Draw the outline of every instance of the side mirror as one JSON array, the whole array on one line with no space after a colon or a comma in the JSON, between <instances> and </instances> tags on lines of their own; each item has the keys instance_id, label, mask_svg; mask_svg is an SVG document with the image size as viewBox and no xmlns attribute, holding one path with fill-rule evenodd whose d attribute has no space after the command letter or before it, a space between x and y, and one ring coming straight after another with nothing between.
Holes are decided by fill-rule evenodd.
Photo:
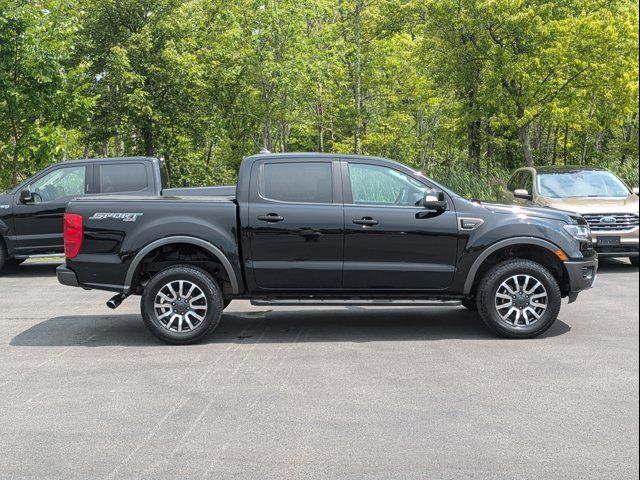
<instances>
[{"instance_id":1,"label":"side mirror","mask_svg":"<svg viewBox=\"0 0 640 480\"><path fill-rule=\"evenodd\" d=\"M444 192L434 189L430 189L424 192L423 207L430 210L443 211L447 209L448 205Z\"/></svg>"},{"instance_id":2,"label":"side mirror","mask_svg":"<svg viewBox=\"0 0 640 480\"><path fill-rule=\"evenodd\" d=\"M532 195L525 189L516 189L514 192L514 196L521 199L530 200L532 199Z\"/></svg>"},{"instance_id":3,"label":"side mirror","mask_svg":"<svg viewBox=\"0 0 640 480\"><path fill-rule=\"evenodd\" d=\"M23 204L29 204L34 202L33 196L30 190L28 189L24 189L20 191L19 198L19 202Z\"/></svg>"},{"instance_id":4,"label":"side mirror","mask_svg":"<svg viewBox=\"0 0 640 480\"><path fill-rule=\"evenodd\" d=\"M633 189L633 193L636 195L640 195L640 188L636 187L634 188Z\"/></svg>"}]
</instances>

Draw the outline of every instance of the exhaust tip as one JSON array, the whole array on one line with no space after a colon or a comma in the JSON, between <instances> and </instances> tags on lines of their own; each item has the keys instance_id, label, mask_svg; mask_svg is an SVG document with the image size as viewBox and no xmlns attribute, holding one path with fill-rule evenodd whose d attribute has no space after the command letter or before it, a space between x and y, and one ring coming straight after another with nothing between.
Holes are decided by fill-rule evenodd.
<instances>
[{"instance_id":1,"label":"exhaust tip","mask_svg":"<svg viewBox=\"0 0 640 480\"><path fill-rule=\"evenodd\" d=\"M122 294L118 294L113 297L106 302L107 307L111 309L117 309L121 304L126 297L126 295Z\"/></svg>"}]
</instances>

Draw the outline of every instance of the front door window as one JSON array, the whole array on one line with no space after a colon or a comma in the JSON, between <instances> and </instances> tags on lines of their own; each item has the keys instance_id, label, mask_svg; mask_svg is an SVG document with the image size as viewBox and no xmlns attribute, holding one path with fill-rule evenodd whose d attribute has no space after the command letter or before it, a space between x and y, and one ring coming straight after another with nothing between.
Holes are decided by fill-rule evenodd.
<instances>
[{"instance_id":1,"label":"front door window","mask_svg":"<svg viewBox=\"0 0 640 480\"><path fill-rule=\"evenodd\" d=\"M86 166L71 166L53 170L28 186L33 196L34 203L45 203L54 202L62 198L84 195L86 186Z\"/></svg>"}]
</instances>

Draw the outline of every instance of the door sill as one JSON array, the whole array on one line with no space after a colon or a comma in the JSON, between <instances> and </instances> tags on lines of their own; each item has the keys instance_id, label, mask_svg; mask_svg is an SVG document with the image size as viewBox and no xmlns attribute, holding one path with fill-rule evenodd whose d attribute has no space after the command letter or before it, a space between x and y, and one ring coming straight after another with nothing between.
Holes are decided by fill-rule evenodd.
<instances>
[{"instance_id":1,"label":"door sill","mask_svg":"<svg viewBox=\"0 0 640 480\"><path fill-rule=\"evenodd\" d=\"M415 300L407 299L386 299L382 298L370 299L311 299L307 298L303 299L277 298L251 299L251 304L255 306L379 306L390 307L394 306L413 307L438 306L443 307L453 307L462 305L460 300L422 299Z\"/></svg>"}]
</instances>

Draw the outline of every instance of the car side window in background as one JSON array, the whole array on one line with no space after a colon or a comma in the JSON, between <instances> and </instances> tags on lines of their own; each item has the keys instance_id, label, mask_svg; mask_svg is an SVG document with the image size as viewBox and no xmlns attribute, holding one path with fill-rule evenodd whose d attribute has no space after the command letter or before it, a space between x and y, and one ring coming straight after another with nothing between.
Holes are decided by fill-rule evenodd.
<instances>
[{"instance_id":1,"label":"car side window in background","mask_svg":"<svg viewBox=\"0 0 640 480\"><path fill-rule=\"evenodd\" d=\"M532 194L533 185L532 174L531 172L522 172L523 176L520 188L523 189L527 190L529 194Z\"/></svg>"},{"instance_id":2,"label":"car side window in background","mask_svg":"<svg viewBox=\"0 0 640 480\"><path fill-rule=\"evenodd\" d=\"M357 205L416 206L422 200L427 187L411 177L394 169L373 165L351 163L349 167L349 172L353 201Z\"/></svg>"},{"instance_id":3,"label":"car side window in background","mask_svg":"<svg viewBox=\"0 0 640 480\"><path fill-rule=\"evenodd\" d=\"M520 181L522 172L516 172L511 178L509 181L507 185L507 189L512 192L516 191L515 190L520 188Z\"/></svg>"},{"instance_id":4,"label":"car side window in background","mask_svg":"<svg viewBox=\"0 0 640 480\"><path fill-rule=\"evenodd\" d=\"M114 164L100 165L100 193L107 193L134 192L145 190L148 186L147 169L145 165L141 163L134 163L128 164Z\"/></svg>"},{"instance_id":5,"label":"car side window in background","mask_svg":"<svg viewBox=\"0 0 640 480\"><path fill-rule=\"evenodd\" d=\"M260 192L263 198L277 201L303 203L333 203L332 168L331 162L289 162L285 163L263 163L262 170Z\"/></svg>"},{"instance_id":6,"label":"car side window in background","mask_svg":"<svg viewBox=\"0 0 640 480\"><path fill-rule=\"evenodd\" d=\"M53 170L30 185L29 189L32 193L34 203L41 203L52 202L61 198L82 195L86 193L86 166L70 166Z\"/></svg>"}]
</instances>

